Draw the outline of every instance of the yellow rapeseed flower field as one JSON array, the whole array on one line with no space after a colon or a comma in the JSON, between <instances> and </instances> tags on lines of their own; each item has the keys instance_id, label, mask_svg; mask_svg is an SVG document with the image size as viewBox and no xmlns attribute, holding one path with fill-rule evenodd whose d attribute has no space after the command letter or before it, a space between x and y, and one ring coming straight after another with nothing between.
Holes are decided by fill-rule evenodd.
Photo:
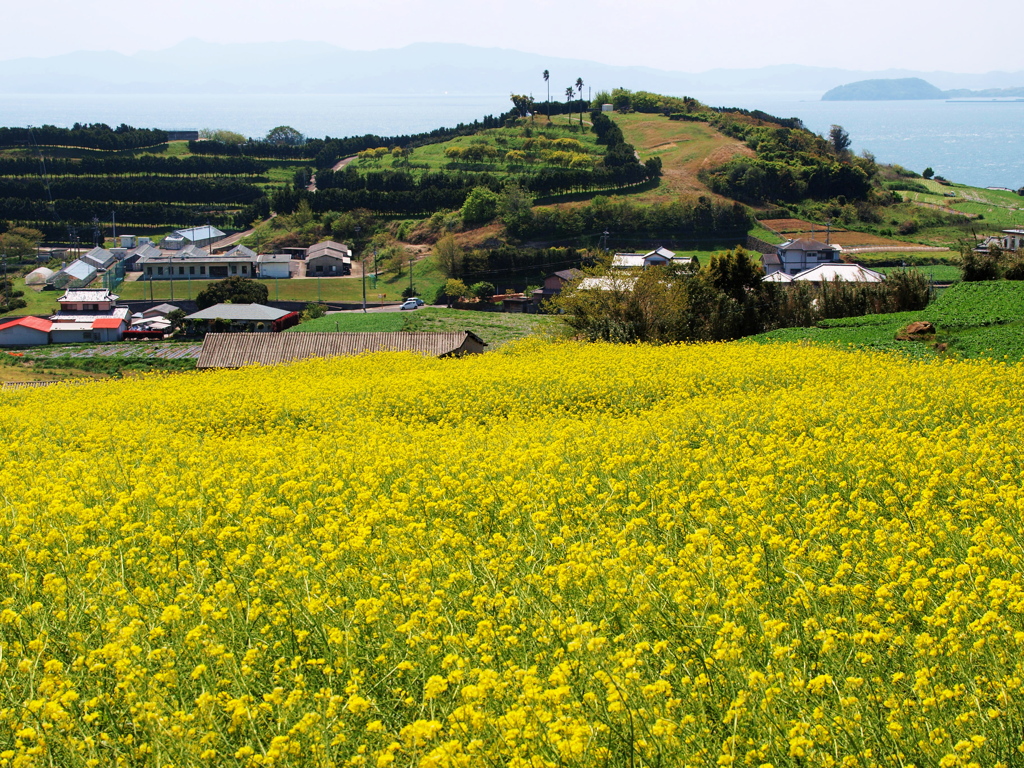
<instances>
[{"instance_id":1,"label":"yellow rapeseed flower field","mask_svg":"<svg viewBox=\"0 0 1024 768\"><path fill-rule=\"evenodd\" d=\"M162 376L0 393L0 423L5 451L0 488L0 766L509 766L1011 766L1024 761L1024 559L1024 367L990 363L912 362L887 356L795 346L715 345L644 347L525 342L494 354L454 361L390 354L233 371Z\"/></svg>"}]
</instances>

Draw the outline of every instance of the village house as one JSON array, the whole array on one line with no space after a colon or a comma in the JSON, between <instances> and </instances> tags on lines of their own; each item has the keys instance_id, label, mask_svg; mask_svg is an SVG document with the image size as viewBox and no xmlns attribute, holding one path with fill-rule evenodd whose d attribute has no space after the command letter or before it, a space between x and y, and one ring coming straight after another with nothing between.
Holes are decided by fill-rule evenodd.
<instances>
[{"instance_id":1,"label":"village house","mask_svg":"<svg viewBox=\"0 0 1024 768\"><path fill-rule=\"evenodd\" d=\"M691 262L690 257L676 257L676 253L661 246L645 254L631 253L616 253L613 257L611 267L617 269L635 269L666 265L670 263L687 264Z\"/></svg>"},{"instance_id":2,"label":"village house","mask_svg":"<svg viewBox=\"0 0 1024 768\"><path fill-rule=\"evenodd\" d=\"M13 347L45 345L49 343L50 330L53 324L48 320L32 316L27 316L10 321L0 325L0 347Z\"/></svg>"},{"instance_id":3,"label":"village house","mask_svg":"<svg viewBox=\"0 0 1024 768\"><path fill-rule=\"evenodd\" d=\"M130 324L130 309L117 306L118 296L104 289L78 289L67 291L58 301L60 308L58 312L51 316L50 343L70 343L119 341Z\"/></svg>"},{"instance_id":4,"label":"village house","mask_svg":"<svg viewBox=\"0 0 1024 768\"><path fill-rule=\"evenodd\" d=\"M794 275L823 263L839 263L842 250L839 246L823 243L815 240L797 239L788 241L778 246L776 254L768 254L762 257L762 263L766 274L771 274L778 271L783 271L787 274Z\"/></svg>"},{"instance_id":5,"label":"village house","mask_svg":"<svg viewBox=\"0 0 1024 768\"><path fill-rule=\"evenodd\" d=\"M534 290L531 295L532 301L538 309L543 302L558 295L566 285L575 279L580 275L579 270L573 269L563 270L552 273L545 277L542 287Z\"/></svg>"},{"instance_id":6,"label":"village house","mask_svg":"<svg viewBox=\"0 0 1024 768\"><path fill-rule=\"evenodd\" d=\"M1024 249L1024 229L1008 229L1002 231L1000 235L986 237L984 240L975 247L975 251L981 253L987 253L993 246L997 246L1000 250L1013 252Z\"/></svg>"}]
</instances>

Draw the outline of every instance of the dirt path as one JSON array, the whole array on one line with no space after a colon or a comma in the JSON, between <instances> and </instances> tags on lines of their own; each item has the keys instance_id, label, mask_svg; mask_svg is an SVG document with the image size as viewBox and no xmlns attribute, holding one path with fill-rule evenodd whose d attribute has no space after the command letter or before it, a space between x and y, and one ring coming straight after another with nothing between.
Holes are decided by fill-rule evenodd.
<instances>
[{"instance_id":1,"label":"dirt path","mask_svg":"<svg viewBox=\"0 0 1024 768\"><path fill-rule=\"evenodd\" d=\"M256 230L252 228L242 232L236 233L214 243L208 248L211 253L220 250L224 250L234 246L242 239L253 234ZM278 215L272 212L270 216L266 221L261 223L267 223Z\"/></svg>"}]
</instances>

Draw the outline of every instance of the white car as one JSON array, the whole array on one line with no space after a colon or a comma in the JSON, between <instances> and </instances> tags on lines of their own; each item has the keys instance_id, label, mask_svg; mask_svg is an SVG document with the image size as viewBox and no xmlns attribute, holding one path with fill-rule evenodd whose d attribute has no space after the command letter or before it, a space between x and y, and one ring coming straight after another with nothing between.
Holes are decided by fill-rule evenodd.
<instances>
[{"instance_id":1,"label":"white car","mask_svg":"<svg viewBox=\"0 0 1024 768\"><path fill-rule=\"evenodd\" d=\"M418 298L413 297L406 300L400 307L401 310L414 310L420 307L425 305L425 302Z\"/></svg>"}]
</instances>

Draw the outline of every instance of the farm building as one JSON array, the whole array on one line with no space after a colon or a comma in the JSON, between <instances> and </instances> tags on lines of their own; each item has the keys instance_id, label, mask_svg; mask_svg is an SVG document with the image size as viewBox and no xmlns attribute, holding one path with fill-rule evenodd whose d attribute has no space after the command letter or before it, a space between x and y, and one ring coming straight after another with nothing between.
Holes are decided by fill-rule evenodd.
<instances>
[{"instance_id":1,"label":"farm building","mask_svg":"<svg viewBox=\"0 0 1024 768\"><path fill-rule=\"evenodd\" d=\"M95 267L99 270L103 270L107 269L113 264L118 261L118 255L113 252L97 246L82 256L81 260ZM126 252L122 251L122 254Z\"/></svg>"},{"instance_id":2,"label":"farm building","mask_svg":"<svg viewBox=\"0 0 1024 768\"><path fill-rule=\"evenodd\" d=\"M471 332L455 332L336 333L332 332L268 334L226 334L216 333L207 335L196 368L236 368L252 364L269 365L311 358L327 358L387 351L406 352L433 357L447 357L482 353L487 343Z\"/></svg>"},{"instance_id":3,"label":"farm building","mask_svg":"<svg viewBox=\"0 0 1024 768\"><path fill-rule=\"evenodd\" d=\"M262 332L279 331L297 324L299 320L298 313L258 304L217 304L187 316L185 320L195 327L212 330L219 325L226 324L233 332Z\"/></svg>"},{"instance_id":4,"label":"farm building","mask_svg":"<svg viewBox=\"0 0 1024 768\"><path fill-rule=\"evenodd\" d=\"M257 256L258 274L259 278L289 278L291 275L290 269L291 259L290 255L285 253L275 253L273 254L261 254Z\"/></svg>"},{"instance_id":5,"label":"farm building","mask_svg":"<svg viewBox=\"0 0 1024 768\"><path fill-rule=\"evenodd\" d=\"M81 260L76 260L48 278L45 283L57 289L74 289L86 286L95 278L98 272L97 268L93 265Z\"/></svg>"},{"instance_id":6,"label":"farm building","mask_svg":"<svg viewBox=\"0 0 1024 768\"><path fill-rule=\"evenodd\" d=\"M54 271L45 267L39 267L26 275L25 280L25 285L41 285L45 284L47 280L55 274Z\"/></svg>"},{"instance_id":7,"label":"farm building","mask_svg":"<svg viewBox=\"0 0 1024 768\"><path fill-rule=\"evenodd\" d=\"M171 237L181 238L183 245L191 244L200 247L208 246L226 237L225 233L214 227L207 225L188 229L176 230Z\"/></svg>"},{"instance_id":8,"label":"farm building","mask_svg":"<svg viewBox=\"0 0 1024 768\"><path fill-rule=\"evenodd\" d=\"M232 256L228 254L210 255L200 249L191 250L186 249L176 254L158 252L154 254L141 257L137 263L137 269L143 273L142 280L155 280L222 279L232 276L255 277L257 263L255 253L250 256L242 254Z\"/></svg>"},{"instance_id":9,"label":"farm building","mask_svg":"<svg viewBox=\"0 0 1024 768\"><path fill-rule=\"evenodd\" d=\"M37 317L27 316L0 325L0 347L10 347L44 345L49 344L49 335L52 324L49 320L45 320Z\"/></svg>"}]
</instances>

